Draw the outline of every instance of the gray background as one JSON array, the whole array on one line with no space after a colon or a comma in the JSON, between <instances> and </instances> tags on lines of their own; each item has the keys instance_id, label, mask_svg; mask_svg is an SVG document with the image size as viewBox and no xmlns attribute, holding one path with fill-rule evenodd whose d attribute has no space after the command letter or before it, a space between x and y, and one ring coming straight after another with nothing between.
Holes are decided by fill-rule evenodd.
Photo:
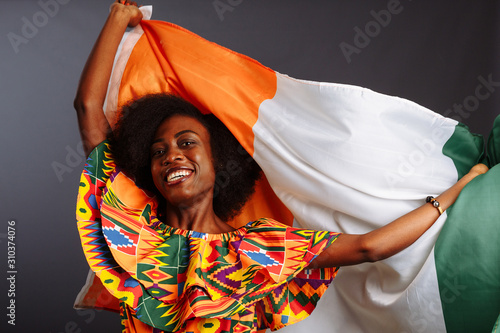
<instances>
[{"instance_id":1,"label":"gray background","mask_svg":"<svg viewBox=\"0 0 500 333\"><path fill-rule=\"evenodd\" d=\"M107 15L110 1L59 0L47 13L39 1L0 1L0 143L0 266L3 271L0 286L0 331L29 332L117 332L120 328L118 314L93 311L79 313L71 308L74 300L84 282L88 268L81 249L75 222L75 199L83 158L79 151L79 136L72 104L80 72ZM361 85L377 91L410 99L437 112L460 118L475 132L487 134L500 105L500 87L493 87L490 95L474 105L474 96L482 77L500 83L499 57L499 1L434 1L400 0L399 14L393 14L389 23L372 33L373 37L348 62L339 45L344 42L354 46L356 26L363 30L375 19L371 12L385 10L391 1L377 1L219 0L232 8L219 15L212 0L152 0L147 3L154 5L153 18L174 22L210 40L256 59L268 67L296 78ZM16 327L7 325L6 309L7 304L7 220L16 220ZM462 114L453 111L453 106L472 102ZM25 40L15 48L9 38L14 34ZM23 29L27 22L38 25L37 31ZM64 173L57 175L53 164L65 166ZM55 0L41 0L53 4Z\"/></svg>"}]
</instances>

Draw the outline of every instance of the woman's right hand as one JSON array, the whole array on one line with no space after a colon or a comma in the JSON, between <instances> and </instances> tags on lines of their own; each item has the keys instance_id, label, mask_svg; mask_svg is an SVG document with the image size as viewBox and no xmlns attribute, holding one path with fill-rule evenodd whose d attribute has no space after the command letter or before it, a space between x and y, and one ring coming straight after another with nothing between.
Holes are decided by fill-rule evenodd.
<instances>
[{"instance_id":1,"label":"woman's right hand","mask_svg":"<svg viewBox=\"0 0 500 333\"><path fill-rule=\"evenodd\" d=\"M127 0L118 0L111 4L110 8L110 12L116 11L120 11L125 13L129 16L129 20L128 27L134 27L139 24L143 17L142 13L139 9L136 2Z\"/></svg>"}]
</instances>

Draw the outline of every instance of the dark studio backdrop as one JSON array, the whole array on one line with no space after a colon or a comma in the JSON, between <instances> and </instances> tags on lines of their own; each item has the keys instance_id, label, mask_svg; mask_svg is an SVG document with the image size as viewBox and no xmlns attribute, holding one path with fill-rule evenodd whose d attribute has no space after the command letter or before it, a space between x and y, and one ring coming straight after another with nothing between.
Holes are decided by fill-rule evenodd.
<instances>
[{"instance_id":1,"label":"dark studio backdrop","mask_svg":"<svg viewBox=\"0 0 500 333\"><path fill-rule=\"evenodd\" d=\"M75 220L75 198L84 159L79 149L80 140L72 104L81 70L107 15L110 1L96 0L25 0L0 1L0 160L0 266L2 270L0 288L0 332L118 332L120 328L118 314L89 310L80 313L72 309L73 301L84 283L88 269L79 241ZM288 0L149 0L154 7L153 19L167 20L180 25L210 40L255 59L274 70L297 78L360 85L376 91L409 99L438 112L465 122L475 132L487 135L500 107L500 71L498 59L500 52L500 1L439 1L409 0L392 1ZM11 303L15 299L15 326L8 324Z\"/></svg>"}]
</instances>

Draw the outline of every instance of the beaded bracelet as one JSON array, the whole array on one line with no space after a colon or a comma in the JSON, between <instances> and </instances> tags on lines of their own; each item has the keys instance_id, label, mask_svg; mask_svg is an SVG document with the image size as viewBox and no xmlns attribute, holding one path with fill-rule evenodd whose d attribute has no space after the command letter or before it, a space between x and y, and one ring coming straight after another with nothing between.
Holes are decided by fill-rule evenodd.
<instances>
[{"instance_id":1,"label":"beaded bracelet","mask_svg":"<svg viewBox=\"0 0 500 333\"><path fill-rule=\"evenodd\" d=\"M426 198L426 202L429 203L431 203L433 206L434 207L438 210L440 215L444 214L443 213L443 211L441 207L440 208L440 204L433 196L429 196Z\"/></svg>"}]
</instances>

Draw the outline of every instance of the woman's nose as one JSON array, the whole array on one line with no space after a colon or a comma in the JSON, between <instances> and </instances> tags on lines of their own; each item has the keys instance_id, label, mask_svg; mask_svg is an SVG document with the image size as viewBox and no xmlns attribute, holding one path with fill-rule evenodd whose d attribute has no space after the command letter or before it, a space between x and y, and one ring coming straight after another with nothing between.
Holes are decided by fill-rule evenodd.
<instances>
[{"instance_id":1,"label":"woman's nose","mask_svg":"<svg viewBox=\"0 0 500 333\"><path fill-rule=\"evenodd\" d=\"M180 149L178 149L172 148L174 149L169 149L169 151L165 154L164 165L171 163L177 160L182 160L184 157Z\"/></svg>"}]
</instances>

